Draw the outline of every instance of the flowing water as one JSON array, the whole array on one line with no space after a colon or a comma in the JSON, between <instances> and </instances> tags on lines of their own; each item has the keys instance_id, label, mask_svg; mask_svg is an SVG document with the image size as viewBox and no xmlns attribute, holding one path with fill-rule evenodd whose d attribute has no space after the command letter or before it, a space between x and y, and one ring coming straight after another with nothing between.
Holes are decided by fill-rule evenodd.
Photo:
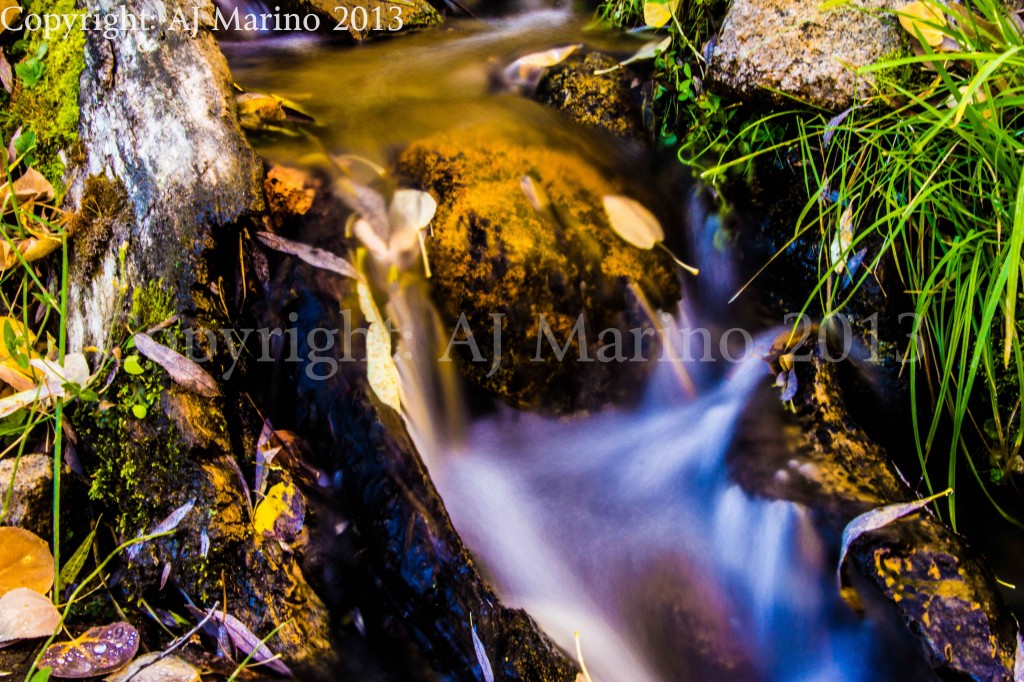
<instances>
[{"instance_id":1,"label":"flowing water","mask_svg":"<svg viewBox=\"0 0 1024 682\"><path fill-rule=\"evenodd\" d=\"M886 668L876 624L858 620L836 595L834 557L799 504L753 498L730 480L725 462L740 417L759 388L772 380L758 355L720 369L657 362L644 400L632 408L612 409L577 419L554 419L500 409L469 423L459 438L440 426L451 415L423 397L422 378L430 375L436 349L419 348L414 371L403 374L405 398L410 429L459 532L507 604L525 608L564 651L575 652L574 632L595 682L754 679L798 681L908 679L904 673ZM495 91L494 73L517 55L574 42L627 53L638 45L635 40L584 29L585 19L566 11L544 10L504 19L456 22L448 27L353 48L334 47L312 39L259 40L227 46L235 78L245 85L281 95L301 105L320 122L314 136L266 140L258 150L268 158L295 163L321 151L358 154L384 166L409 141L436 131L481 123L575 149L600 166L628 175L637 161L635 150L619 150L569 124L560 115L521 96ZM715 306L721 319L722 296L734 288L730 267L700 232L714 221L676 197L706 281L701 305L677 311L672 327ZM427 300L412 293L394 300L397 307L422 308ZM685 390L677 378L686 373L696 390ZM414 319L409 309L399 319Z\"/></svg>"}]
</instances>

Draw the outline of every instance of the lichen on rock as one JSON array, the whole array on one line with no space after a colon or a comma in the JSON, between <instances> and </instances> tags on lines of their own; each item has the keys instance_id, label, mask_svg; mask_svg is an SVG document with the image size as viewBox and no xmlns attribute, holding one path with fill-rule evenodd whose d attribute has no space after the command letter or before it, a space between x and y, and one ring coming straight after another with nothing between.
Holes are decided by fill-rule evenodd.
<instances>
[{"instance_id":1,"label":"lichen on rock","mask_svg":"<svg viewBox=\"0 0 1024 682\"><path fill-rule=\"evenodd\" d=\"M487 361L472 362L472 348L459 345L466 377L522 408L571 409L592 407L630 394L622 379L643 372L644 362L602 361L599 351L615 335L612 331L598 339L601 331L615 329L625 340L625 355L633 357L633 339L628 330L644 323L629 287L634 284L656 308L668 308L679 298L679 283L671 260L661 251L643 251L627 244L610 229L602 204L602 195L625 192L622 181L610 178L574 154L532 142L511 141L492 129L476 128L435 136L412 145L398 160L398 177L431 193L440 204L426 242L436 297L452 331L463 314ZM520 185L527 175L544 192L552 209L537 211ZM502 363L491 374L494 315L501 315ZM541 315L546 320L559 347L570 344L564 359L559 361L541 330ZM581 319L585 333L583 346L572 332Z\"/></svg>"},{"instance_id":2,"label":"lichen on rock","mask_svg":"<svg viewBox=\"0 0 1024 682\"><path fill-rule=\"evenodd\" d=\"M854 100L871 94L874 80L870 74L858 74L856 69L871 64L900 47L901 33L891 10L904 3L894 0L867 0L855 6L823 7L821 3L807 0L735 0L730 6L710 59L709 80L713 85L733 92L741 97L766 99L780 102L786 97L793 97L815 106L835 110L846 109Z\"/></svg>"}]
</instances>

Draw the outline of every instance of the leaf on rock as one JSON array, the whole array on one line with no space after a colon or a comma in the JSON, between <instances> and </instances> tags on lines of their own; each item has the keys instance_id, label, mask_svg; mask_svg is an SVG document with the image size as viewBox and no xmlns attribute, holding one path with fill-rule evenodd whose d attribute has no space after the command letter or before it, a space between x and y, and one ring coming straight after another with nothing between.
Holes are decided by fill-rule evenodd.
<instances>
[{"instance_id":1,"label":"leaf on rock","mask_svg":"<svg viewBox=\"0 0 1024 682\"><path fill-rule=\"evenodd\" d=\"M199 671L178 657L157 652L152 652L138 657L122 670L105 678L107 682L199 682L200 678Z\"/></svg>"},{"instance_id":2,"label":"leaf on rock","mask_svg":"<svg viewBox=\"0 0 1024 682\"><path fill-rule=\"evenodd\" d=\"M28 588L42 594L48 593L53 583L54 575L54 560L47 543L35 534L23 529L14 527L0 527L0 596L13 589L23 587Z\"/></svg>"},{"instance_id":3,"label":"leaf on rock","mask_svg":"<svg viewBox=\"0 0 1024 682\"><path fill-rule=\"evenodd\" d=\"M109 625L91 628L74 640L51 645L43 653L38 664L40 668L47 667L51 668L51 677L77 679L105 675L115 671L133 659L138 650L140 642L139 633L131 624L121 621Z\"/></svg>"},{"instance_id":4,"label":"leaf on rock","mask_svg":"<svg viewBox=\"0 0 1024 682\"><path fill-rule=\"evenodd\" d=\"M529 54L515 60L506 67L503 73L504 80L512 87L535 87L547 69L562 62L582 46L580 43Z\"/></svg>"},{"instance_id":5,"label":"leaf on rock","mask_svg":"<svg viewBox=\"0 0 1024 682\"><path fill-rule=\"evenodd\" d=\"M640 249L649 250L664 239L664 233L659 221L648 209L638 202L627 197L616 195L605 195L602 200L611 227L621 238Z\"/></svg>"},{"instance_id":6,"label":"leaf on rock","mask_svg":"<svg viewBox=\"0 0 1024 682\"><path fill-rule=\"evenodd\" d=\"M5 30L7 26L12 26L20 15L21 11L19 3L14 0L0 0L0 13L2 13L6 20L6 22L0 22L0 34ZM19 8L15 11L8 11L13 8Z\"/></svg>"},{"instance_id":7,"label":"leaf on rock","mask_svg":"<svg viewBox=\"0 0 1024 682\"><path fill-rule=\"evenodd\" d=\"M267 246L273 250L295 256L312 266L358 280L362 279L354 266L344 259L328 251L305 244L291 241L270 232L259 232L255 235Z\"/></svg>"},{"instance_id":8,"label":"leaf on rock","mask_svg":"<svg viewBox=\"0 0 1024 682\"><path fill-rule=\"evenodd\" d=\"M294 484L282 482L271 487L266 497L258 503L253 515L253 526L258 533L286 543L292 541L300 532L304 523L305 505L302 494Z\"/></svg>"},{"instance_id":9,"label":"leaf on rock","mask_svg":"<svg viewBox=\"0 0 1024 682\"><path fill-rule=\"evenodd\" d=\"M206 397L215 397L220 395L220 391L215 380L195 362L181 354L155 341L145 333L139 332L134 335L135 345L140 354L151 360L166 370L172 379L176 383L189 390Z\"/></svg>"},{"instance_id":10,"label":"leaf on rock","mask_svg":"<svg viewBox=\"0 0 1024 682\"><path fill-rule=\"evenodd\" d=\"M389 221L391 228L388 249L397 255L419 249L418 232L429 225L437 210L437 203L429 193L411 189L400 189L395 192L389 207Z\"/></svg>"},{"instance_id":11,"label":"leaf on rock","mask_svg":"<svg viewBox=\"0 0 1024 682\"><path fill-rule=\"evenodd\" d=\"M667 24L675 13L679 4L679 0L647 0L644 4L644 20L646 25L653 28L661 28Z\"/></svg>"},{"instance_id":12,"label":"leaf on rock","mask_svg":"<svg viewBox=\"0 0 1024 682\"><path fill-rule=\"evenodd\" d=\"M881 528L898 519L922 508L936 499L950 495L954 491L950 488L944 491L928 497L911 502L887 505L866 512L856 517L848 523L844 529L841 540L841 551L837 568L837 577L841 572L845 558L852 543L865 533Z\"/></svg>"},{"instance_id":13,"label":"leaf on rock","mask_svg":"<svg viewBox=\"0 0 1024 682\"><path fill-rule=\"evenodd\" d=\"M267 668L282 675L291 676L291 671L281 660L274 655L264 642L235 617L222 611L213 611L211 618L224 627L233 645L246 656L251 656L253 661L260 663L264 663Z\"/></svg>"},{"instance_id":14,"label":"leaf on rock","mask_svg":"<svg viewBox=\"0 0 1024 682\"><path fill-rule=\"evenodd\" d=\"M392 354L390 334L384 325L370 291L364 282L360 281L357 286L360 308L368 323L367 340L367 375L370 386L381 401L400 413L401 405L398 371Z\"/></svg>"},{"instance_id":15,"label":"leaf on rock","mask_svg":"<svg viewBox=\"0 0 1024 682\"><path fill-rule=\"evenodd\" d=\"M262 497L266 489L268 469L274 458L281 450L281 446L273 447L270 440L276 433L269 422L265 420L258 439L255 460L255 494L257 498Z\"/></svg>"},{"instance_id":16,"label":"leaf on rock","mask_svg":"<svg viewBox=\"0 0 1024 682\"><path fill-rule=\"evenodd\" d=\"M54 634L61 622L61 615L48 597L34 590L24 587L19 587L5 593L0 599L0 648L18 640L48 637Z\"/></svg>"},{"instance_id":17,"label":"leaf on rock","mask_svg":"<svg viewBox=\"0 0 1024 682\"><path fill-rule=\"evenodd\" d=\"M141 534L139 537L169 533L175 530L188 513L195 506L196 499L192 497L189 501L174 510L164 519L151 529ZM127 556L131 559L136 558L142 547L145 543L141 542L129 546L126 550Z\"/></svg>"},{"instance_id":18,"label":"leaf on rock","mask_svg":"<svg viewBox=\"0 0 1024 682\"><path fill-rule=\"evenodd\" d=\"M932 2L916 0L907 4L898 11L900 25L914 38L921 39L930 46L935 47L943 43L946 34L942 30L947 24L944 13Z\"/></svg>"},{"instance_id":19,"label":"leaf on rock","mask_svg":"<svg viewBox=\"0 0 1024 682\"><path fill-rule=\"evenodd\" d=\"M605 69L596 70L593 75L597 76L607 74L632 63L639 61L643 61L653 59L665 51L671 44L672 38L670 36L658 42L650 42L641 47L636 53L627 59L612 67Z\"/></svg>"},{"instance_id":20,"label":"leaf on rock","mask_svg":"<svg viewBox=\"0 0 1024 682\"><path fill-rule=\"evenodd\" d=\"M478 635L475 627L471 625L472 641L476 657L481 669L485 682L494 682L495 677L484 646Z\"/></svg>"},{"instance_id":21,"label":"leaf on rock","mask_svg":"<svg viewBox=\"0 0 1024 682\"><path fill-rule=\"evenodd\" d=\"M19 178L14 181L13 185L9 182L0 187L0 202L5 212L9 208L13 188L13 197L17 202L19 206L24 206L34 202L46 202L54 200L55 194L53 186L43 175L34 169L28 168Z\"/></svg>"}]
</instances>

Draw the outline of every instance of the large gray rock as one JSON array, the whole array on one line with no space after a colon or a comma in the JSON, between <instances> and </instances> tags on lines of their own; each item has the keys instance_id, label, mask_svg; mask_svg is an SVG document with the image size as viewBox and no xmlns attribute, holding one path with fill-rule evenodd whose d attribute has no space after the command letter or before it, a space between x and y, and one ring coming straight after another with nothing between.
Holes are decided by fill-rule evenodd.
<instances>
[{"instance_id":1,"label":"large gray rock","mask_svg":"<svg viewBox=\"0 0 1024 682\"><path fill-rule=\"evenodd\" d=\"M712 84L742 97L781 101L786 95L830 110L843 110L856 98L871 94L873 80L869 75L857 75L857 69L899 49L902 32L894 15L887 11L904 5L903 0L864 0L855 10L844 6L825 11L818 0L733 0L711 55L709 79Z\"/></svg>"},{"instance_id":2,"label":"large gray rock","mask_svg":"<svg viewBox=\"0 0 1024 682\"><path fill-rule=\"evenodd\" d=\"M47 537L52 527L52 502L53 459L43 454L26 454L19 459L11 456L0 461L0 500L5 500L10 491L10 503L0 525L16 526L33 532L43 537Z\"/></svg>"}]
</instances>

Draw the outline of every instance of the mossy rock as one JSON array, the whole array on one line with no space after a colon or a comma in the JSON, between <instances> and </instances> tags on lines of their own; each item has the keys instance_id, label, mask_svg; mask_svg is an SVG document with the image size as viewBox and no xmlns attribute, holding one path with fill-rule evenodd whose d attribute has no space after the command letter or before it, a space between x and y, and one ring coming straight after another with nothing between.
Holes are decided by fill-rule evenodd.
<instances>
[{"instance_id":1,"label":"mossy rock","mask_svg":"<svg viewBox=\"0 0 1024 682\"><path fill-rule=\"evenodd\" d=\"M452 349L461 353L463 373L471 381L499 395L517 407L568 410L594 407L630 395L647 363L611 360L608 348L616 333L622 336L626 357L635 357L630 329L647 324L630 288L634 285L655 308L670 309L681 295L672 261L661 251L643 251L626 243L610 229L602 204L602 195L626 193L624 183L610 178L574 154L530 142L511 142L493 129L480 128L446 133L412 144L397 161L400 181L428 190L440 203L426 245L433 276L433 291L452 332L463 314L485 361L472 361L472 348L464 344ZM550 201L551 210L536 211L524 193L520 180L529 175ZM494 315L500 315L502 355L499 367L492 367ZM571 343L561 361L540 329L541 315L547 322L559 347ZM584 337L572 334L578 320L583 319Z\"/></svg>"},{"instance_id":2,"label":"mossy rock","mask_svg":"<svg viewBox=\"0 0 1024 682\"><path fill-rule=\"evenodd\" d=\"M294 0L294 4L299 7L305 7L328 18L332 23L323 22L322 26L346 30L354 40L361 41L369 38L392 35L395 30L409 30L437 25L443 22L443 16L426 0L411 0L398 3L385 0ZM362 13L364 9L368 18L365 22ZM398 23L399 17L401 21L400 29ZM381 29L376 28L379 22ZM358 7L359 11L352 15Z\"/></svg>"},{"instance_id":3,"label":"mossy rock","mask_svg":"<svg viewBox=\"0 0 1024 682\"><path fill-rule=\"evenodd\" d=\"M597 52L581 53L577 52L561 63L549 69L538 84L534 97L538 102L555 108L585 127L605 131L617 137L639 140L645 140L647 136L643 121L643 94L633 74L626 68L615 68L619 61L608 55ZM614 69L597 76L596 71Z\"/></svg>"}]
</instances>

